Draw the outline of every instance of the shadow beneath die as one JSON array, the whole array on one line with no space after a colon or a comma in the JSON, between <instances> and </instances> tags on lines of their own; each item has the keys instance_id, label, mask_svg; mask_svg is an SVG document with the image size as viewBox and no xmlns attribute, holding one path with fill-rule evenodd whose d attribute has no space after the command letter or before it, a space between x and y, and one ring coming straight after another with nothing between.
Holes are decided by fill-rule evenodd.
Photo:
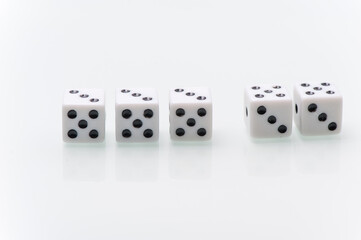
<instances>
[{"instance_id":1,"label":"shadow beneath die","mask_svg":"<svg viewBox=\"0 0 361 240\"><path fill-rule=\"evenodd\" d=\"M115 151L115 171L117 181L152 182L158 180L159 158L159 143L119 143Z\"/></svg>"},{"instance_id":2,"label":"shadow beneath die","mask_svg":"<svg viewBox=\"0 0 361 240\"><path fill-rule=\"evenodd\" d=\"M295 166L297 171L303 174L331 174L339 172L339 165L341 158L341 149L342 139L340 135L326 136L305 137L297 133L300 140L294 146L293 153L295 161Z\"/></svg>"},{"instance_id":3,"label":"shadow beneath die","mask_svg":"<svg viewBox=\"0 0 361 240\"><path fill-rule=\"evenodd\" d=\"M291 170L292 146L292 142L288 137L283 139L276 139L256 140L252 139L245 144L245 156L247 169L249 176L285 176L289 174Z\"/></svg>"},{"instance_id":4,"label":"shadow beneath die","mask_svg":"<svg viewBox=\"0 0 361 240\"><path fill-rule=\"evenodd\" d=\"M106 159L105 152L105 144L65 144L63 148L63 174L64 180L69 181L90 181L96 182L103 181L105 178Z\"/></svg>"},{"instance_id":5,"label":"shadow beneath die","mask_svg":"<svg viewBox=\"0 0 361 240\"><path fill-rule=\"evenodd\" d=\"M211 178L211 172L213 155L212 152L212 142L172 142L170 147L169 154L169 167L170 177L174 179L183 180L203 180Z\"/></svg>"}]
</instances>

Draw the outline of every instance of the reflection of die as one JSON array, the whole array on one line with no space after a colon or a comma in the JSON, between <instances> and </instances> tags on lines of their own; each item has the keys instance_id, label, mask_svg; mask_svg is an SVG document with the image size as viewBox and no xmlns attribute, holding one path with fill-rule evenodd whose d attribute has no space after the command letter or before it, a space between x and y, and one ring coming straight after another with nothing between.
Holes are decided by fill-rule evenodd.
<instances>
[{"instance_id":1,"label":"reflection of die","mask_svg":"<svg viewBox=\"0 0 361 240\"><path fill-rule=\"evenodd\" d=\"M259 85L257 86L251 86L246 88L245 93L245 119L250 135L255 138L267 138L286 137L291 135L292 131L292 101L291 97L283 86L277 85Z\"/></svg>"},{"instance_id":2,"label":"reflection of die","mask_svg":"<svg viewBox=\"0 0 361 240\"><path fill-rule=\"evenodd\" d=\"M105 106L104 91L100 89L80 89L78 90L66 90L64 97L64 100L62 108L63 112L63 140L66 142L102 142L105 137Z\"/></svg>"},{"instance_id":3,"label":"reflection of die","mask_svg":"<svg viewBox=\"0 0 361 240\"><path fill-rule=\"evenodd\" d=\"M159 105L156 90L152 89L117 89L116 92L116 140L119 142L151 142L159 140Z\"/></svg>"},{"instance_id":4,"label":"reflection of die","mask_svg":"<svg viewBox=\"0 0 361 240\"><path fill-rule=\"evenodd\" d=\"M173 140L184 141L202 141L211 139L212 135L212 102L210 90L207 88L178 88L170 90L170 100L169 104L170 112L170 135Z\"/></svg>"},{"instance_id":5,"label":"reflection of die","mask_svg":"<svg viewBox=\"0 0 361 240\"><path fill-rule=\"evenodd\" d=\"M294 90L295 108L295 123L302 135L327 135L336 134L341 131L342 119L342 110L343 98L339 91L332 84L325 82L320 83L303 83L296 85Z\"/></svg>"}]
</instances>

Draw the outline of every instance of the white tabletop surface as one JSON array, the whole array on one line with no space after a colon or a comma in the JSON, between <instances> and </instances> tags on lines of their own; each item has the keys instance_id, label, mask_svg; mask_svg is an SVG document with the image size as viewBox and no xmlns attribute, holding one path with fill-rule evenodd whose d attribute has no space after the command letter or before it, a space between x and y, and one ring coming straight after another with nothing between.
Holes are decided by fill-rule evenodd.
<instances>
[{"instance_id":1,"label":"white tabletop surface","mask_svg":"<svg viewBox=\"0 0 361 240\"><path fill-rule=\"evenodd\" d=\"M119 240L184 240L215 239L284 240L357 240L361 239L361 100L361 2L357 0L332 1L328 0L254 0L118 0L92 1L78 0L1 0L0 6L0 239L8 240ZM285 85L291 92L293 84L302 81L331 81L344 93L344 124L341 136L302 138L295 127L291 138L283 140L253 141L247 136L243 119L243 86L255 83L275 83ZM158 144L118 145L115 141L114 89L123 87L156 87L160 98L160 140ZM168 89L179 86L206 86L211 88L214 105L214 137L210 143L172 143L168 131ZM106 143L98 145L71 145L62 143L61 130L61 108L63 91L68 88L102 88L106 90L107 128Z\"/></svg>"}]
</instances>

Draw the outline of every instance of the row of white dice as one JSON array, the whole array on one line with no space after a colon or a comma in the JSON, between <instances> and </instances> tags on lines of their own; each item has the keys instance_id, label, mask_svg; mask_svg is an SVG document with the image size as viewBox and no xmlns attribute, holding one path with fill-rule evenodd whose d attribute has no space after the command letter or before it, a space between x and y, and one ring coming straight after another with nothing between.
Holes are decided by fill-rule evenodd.
<instances>
[{"instance_id":1,"label":"row of white dice","mask_svg":"<svg viewBox=\"0 0 361 240\"><path fill-rule=\"evenodd\" d=\"M303 135L327 135L336 134L341 131L342 119L342 95L332 84L325 82L321 83L301 83L294 87L294 108L292 103L292 97L282 85L257 85L246 88L245 95L245 119L250 135L255 138L270 138L290 136L292 132L293 114L294 109L296 125ZM157 94L154 89L116 89L116 138L118 142L150 142L157 141L159 137L159 104ZM170 91L169 109L170 133L172 139L182 141L200 141L209 140L212 135L212 101L209 89L205 88L177 88ZM95 89L85 89L81 90L66 90L63 107L63 138L65 142L102 142L105 137L105 108L104 91Z\"/></svg>"},{"instance_id":2,"label":"row of white dice","mask_svg":"<svg viewBox=\"0 0 361 240\"><path fill-rule=\"evenodd\" d=\"M159 136L159 103L157 93L154 89L117 89L115 106L116 114L116 140L119 142L153 142L158 140ZM170 135L173 140L184 141L205 141L211 139L212 133L212 101L210 92L208 88L178 88L170 91L170 100L169 104L170 112ZM65 92L63 107L63 141L68 142L102 142L105 137L105 107L104 90L94 89L70 90L70 89Z\"/></svg>"},{"instance_id":3,"label":"row of white dice","mask_svg":"<svg viewBox=\"0 0 361 240\"><path fill-rule=\"evenodd\" d=\"M293 113L293 108L295 122L301 134L306 135L330 135L340 133L342 122L342 111L343 99L340 93L333 84L326 82L319 83L301 83L295 86L294 90L294 109L293 107L291 96L282 85L256 85L246 88L245 95L245 119L250 135L255 138L263 138L286 137L291 135L292 131Z\"/></svg>"}]
</instances>

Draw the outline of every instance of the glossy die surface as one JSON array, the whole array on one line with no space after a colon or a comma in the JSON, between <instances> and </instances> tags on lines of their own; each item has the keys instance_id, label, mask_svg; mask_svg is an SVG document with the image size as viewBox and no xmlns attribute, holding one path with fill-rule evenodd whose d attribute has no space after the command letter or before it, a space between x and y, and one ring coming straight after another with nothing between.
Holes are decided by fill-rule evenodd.
<instances>
[{"instance_id":1,"label":"glossy die surface","mask_svg":"<svg viewBox=\"0 0 361 240\"><path fill-rule=\"evenodd\" d=\"M116 140L119 142L151 142L158 141L159 137L159 104L156 90L151 88L123 89L116 89L116 102L115 106L116 114Z\"/></svg>"},{"instance_id":2,"label":"glossy die surface","mask_svg":"<svg viewBox=\"0 0 361 240\"><path fill-rule=\"evenodd\" d=\"M62 109L63 121L63 139L65 142L82 143L95 143L104 141L105 135L105 106L104 91L100 89L69 89L65 91Z\"/></svg>"},{"instance_id":3,"label":"glossy die surface","mask_svg":"<svg viewBox=\"0 0 361 240\"><path fill-rule=\"evenodd\" d=\"M310 136L315 135L331 135L340 133L342 124L342 118L343 98L340 92L332 83L324 82L317 83L301 83L296 85L294 89L294 98L295 104L294 108L295 114L295 123L301 134Z\"/></svg>"},{"instance_id":4,"label":"glossy die surface","mask_svg":"<svg viewBox=\"0 0 361 240\"><path fill-rule=\"evenodd\" d=\"M207 88L194 88L178 88L170 90L170 100L169 104L170 114L169 118L170 124L170 135L172 140L181 141L203 141L210 140L212 136L212 100L210 90Z\"/></svg>"},{"instance_id":5,"label":"glossy die surface","mask_svg":"<svg viewBox=\"0 0 361 240\"><path fill-rule=\"evenodd\" d=\"M292 131L292 99L290 95L282 85L254 85L246 88L245 91L245 107L244 112L246 125L250 135L255 138L272 138L287 137L291 135Z\"/></svg>"}]
</instances>

